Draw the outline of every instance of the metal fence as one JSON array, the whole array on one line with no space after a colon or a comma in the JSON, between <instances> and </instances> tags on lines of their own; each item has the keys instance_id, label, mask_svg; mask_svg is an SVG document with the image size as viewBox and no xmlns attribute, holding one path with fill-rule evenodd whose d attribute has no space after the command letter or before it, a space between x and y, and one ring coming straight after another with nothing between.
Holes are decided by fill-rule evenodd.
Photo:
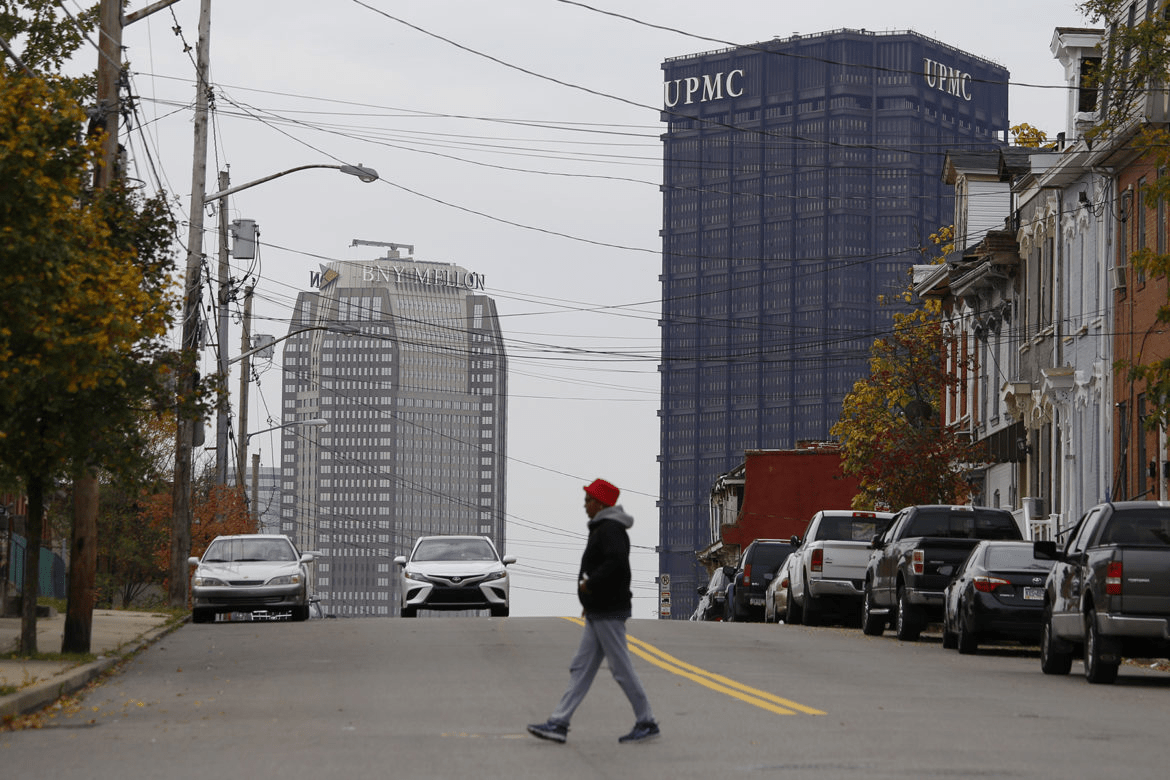
<instances>
[{"instance_id":1,"label":"metal fence","mask_svg":"<svg viewBox=\"0 0 1170 780\"><path fill-rule=\"evenodd\" d=\"M54 598L67 598L67 590L66 565L61 556L42 546L40 553L39 568L39 595ZM26 564L27 542L23 537L13 534L10 539L8 564L6 568L10 585L9 592L12 593L20 590L24 584Z\"/></svg>"}]
</instances>

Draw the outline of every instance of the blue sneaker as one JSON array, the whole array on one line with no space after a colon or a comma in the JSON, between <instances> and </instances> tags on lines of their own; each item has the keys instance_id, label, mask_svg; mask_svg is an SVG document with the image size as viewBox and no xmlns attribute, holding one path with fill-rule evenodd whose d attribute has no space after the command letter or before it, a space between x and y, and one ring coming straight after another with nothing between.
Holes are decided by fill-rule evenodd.
<instances>
[{"instance_id":1,"label":"blue sneaker","mask_svg":"<svg viewBox=\"0 0 1170 780\"><path fill-rule=\"evenodd\" d=\"M660 735L660 730L658 725L655 721L637 722L631 732L619 738L620 743L640 742L655 738Z\"/></svg>"},{"instance_id":2,"label":"blue sneaker","mask_svg":"<svg viewBox=\"0 0 1170 780\"><path fill-rule=\"evenodd\" d=\"M541 724L528 724L527 731L534 736L541 739L552 741L558 743L565 743L567 739L568 726L550 721L549 721Z\"/></svg>"}]
</instances>

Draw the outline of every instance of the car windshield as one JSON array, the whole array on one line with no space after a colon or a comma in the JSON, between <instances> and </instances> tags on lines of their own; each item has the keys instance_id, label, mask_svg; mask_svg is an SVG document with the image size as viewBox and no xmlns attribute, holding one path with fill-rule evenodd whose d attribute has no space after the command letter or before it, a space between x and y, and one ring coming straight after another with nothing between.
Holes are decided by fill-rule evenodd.
<instances>
[{"instance_id":1,"label":"car windshield","mask_svg":"<svg viewBox=\"0 0 1170 780\"><path fill-rule=\"evenodd\" d=\"M1146 546L1170 547L1170 510L1160 507L1147 509L1127 509L1118 511L1109 519L1109 523L1102 537L1102 544L1116 544Z\"/></svg>"},{"instance_id":2,"label":"car windshield","mask_svg":"<svg viewBox=\"0 0 1170 780\"><path fill-rule=\"evenodd\" d=\"M905 534L907 536L995 539L1020 539L1021 535L1011 513L992 510L953 510L946 508L920 510Z\"/></svg>"},{"instance_id":3,"label":"car windshield","mask_svg":"<svg viewBox=\"0 0 1170 780\"><path fill-rule=\"evenodd\" d=\"M282 539L238 539L217 539L211 543L202 560L207 563L269 561L276 562L290 562L298 560L294 548L289 541Z\"/></svg>"},{"instance_id":4,"label":"car windshield","mask_svg":"<svg viewBox=\"0 0 1170 780\"><path fill-rule=\"evenodd\" d=\"M817 533L817 539L843 541L859 541L870 542L874 536L885 530L889 520L863 517L823 517Z\"/></svg>"},{"instance_id":5,"label":"car windshield","mask_svg":"<svg viewBox=\"0 0 1170 780\"><path fill-rule=\"evenodd\" d=\"M1054 561L1033 558L1034 553L1032 544L1024 545L991 545L987 551L985 566L990 571L1047 571L1051 569Z\"/></svg>"},{"instance_id":6,"label":"car windshield","mask_svg":"<svg viewBox=\"0 0 1170 780\"><path fill-rule=\"evenodd\" d=\"M497 557L494 549L488 541L481 539L424 539L419 542L412 557L412 561L419 562L444 561L496 561Z\"/></svg>"},{"instance_id":7,"label":"car windshield","mask_svg":"<svg viewBox=\"0 0 1170 780\"><path fill-rule=\"evenodd\" d=\"M753 555L753 568L760 571L773 572L785 561L792 549L789 544L770 544L768 545L759 545Z\"/></svg>"}]
</instances>

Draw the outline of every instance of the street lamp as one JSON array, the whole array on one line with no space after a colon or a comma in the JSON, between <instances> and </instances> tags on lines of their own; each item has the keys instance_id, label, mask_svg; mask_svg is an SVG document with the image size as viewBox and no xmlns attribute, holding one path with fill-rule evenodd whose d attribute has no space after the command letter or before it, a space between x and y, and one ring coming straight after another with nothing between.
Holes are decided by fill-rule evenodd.
<instances>
[{"instance_id":1,"label":"street lamp","mask_svg":"<svg viewBox=\"0 0 1170 780\"><path fill-rule=\"evenodd\" d=\"M291 173L312 168L335 169L369 183L379 179L377 172L364 166L313 164L300 166L203 196L206 179L206 106L199 96L195 137L196 157L193 168L192 217L190 221L185 286L181 324L180 367L178 373L176 415L176 442L172 500L171 545L169 603L173 606L185 605L187 598L187 559L190 553L192 450L199 418L193 403L198 347L199 291L201 287L203 208L209 201L220 200L220 208L226 210L226 199L229 195ZM201 13L198 73L202 84L206 73L206 53L209 23ZM222 333L226 331L226 326L221 333L221 369L226 359ZM226 435L222 444L226 450Z\"/></svg>"},{"instance_id":2,"label":"street lamp","mask_svg":"<svg viewBox=\"0 0 1170 780\"><path fill-rule=\"evenodd\" d=\"M219 181L220 191L203 196L203 205L219 201L219 292L217 298L219 348L219 378L216 433L216 483L222 485L226 483L228 474L229 406L227 399L227 384L229 380L228 341L227 336L229 327L230 269L228 255L228 236L227 199L229 195L295 172L317 168L338 170L346 174L355 176L365 183L376 181L379 177L376 170L360 165L307 164L292 168L236 186L230 186L227 171L221 171ZM237 465L240 473L244 472L246 465L242 463ZM246 422L246 417L241 417L242 422ZM246 429L246 423L241 429Z\"/></svg>"},{"instance_id":3,"label":"street lamp","mask_svg":"<svg viewBox=\"0 0 1170 780\"><path fill-rule=\"evenodd\" d=\"M364 183L370 183L380 178L376 170L360 164L356 166L348 165L308 164L289 169L260 178L247 183L226 188L218 192L206 195L203 199L204 204L219 199L223 198L249 188L298 171L317 168L338 170L344 173L358 177Z\"/></svg>"}]
</instances>

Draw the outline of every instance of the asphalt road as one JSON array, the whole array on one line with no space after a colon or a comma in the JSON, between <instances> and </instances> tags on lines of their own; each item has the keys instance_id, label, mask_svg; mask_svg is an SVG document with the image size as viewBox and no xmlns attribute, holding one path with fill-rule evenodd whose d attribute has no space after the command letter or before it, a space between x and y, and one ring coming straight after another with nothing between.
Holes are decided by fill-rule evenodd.
<instances>
[{"instance_id":1,"label":"asphalt road","mask_svg":"<svg viewBox=\"0 0 1170 780\"><path fill-rule=\"evenodd\" d=\"M983 649L973 658L942 649L937 640L903 645L890 637L868 638L855 629L636 620L629 623L638 665L664 734L648 744L619 745L616 738L633 726L630 709L604 667L562 747L526 735L525 723L543 720L560 696L580 628L561 618L423 618L415 620L320 620L305 622L188 625L162 639L68 710L42 721L43 728L0 733L0 764L6 777L101 778L512 778L941 778L1167 777L1166 712L1170 711L1170 675L1125 666L1115 686L1090 686L1077 673L1060 679L1041 675L1036 654L1018 649Z\"/></svg>"}]
</instances>

